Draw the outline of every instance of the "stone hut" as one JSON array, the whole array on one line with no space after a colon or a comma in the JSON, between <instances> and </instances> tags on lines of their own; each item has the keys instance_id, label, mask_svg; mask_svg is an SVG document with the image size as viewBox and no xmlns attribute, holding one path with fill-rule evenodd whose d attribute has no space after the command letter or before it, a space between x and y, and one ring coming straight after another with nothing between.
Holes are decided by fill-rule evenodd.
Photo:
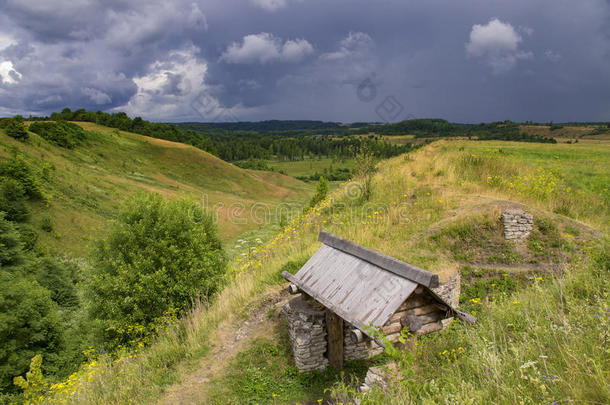
<instances>
[{"instance_id":1,"label":"stone hut","mask_svg":"<svg viewBox=\"0 0 610 405\"><path fill-rule=\"evenodd\" d=\"M451 318L456 317L473 324L475 318L456 309L459 292L459 277L455 277L442 286L437 275L326 232L320 232L319 239L323 244L319 249L295 275L283 271L282 276L291 283L289 289L292 294L300 294L281 309L286 318L296 365L301 372L323 369L330 365L337 369L341 369L345 360L368 358L383 351L385 344L374 337L372 327L381 330L390 342L396 345L403 329L407 329L414 337L440 330Z\"/></svg>"}]
</instances>

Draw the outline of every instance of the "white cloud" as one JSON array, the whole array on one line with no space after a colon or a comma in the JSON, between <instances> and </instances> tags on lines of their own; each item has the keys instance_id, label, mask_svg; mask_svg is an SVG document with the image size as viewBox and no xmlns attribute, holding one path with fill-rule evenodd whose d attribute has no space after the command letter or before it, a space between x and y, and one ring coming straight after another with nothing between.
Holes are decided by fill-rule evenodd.
<instances>
[{"instance_id":1,"label":"white cloud","mask_svg":"<svg viewBox=\"0 0 610 405\"><path fill-rule=\"evenodd\" d=\"M314 52L313 46L305 39L288 40L282 43L282 39L271 34L263 32L258 34L252 34L244 36L241 43L233 42L221 56L221 60L230 63L259 63L263 64L275 61L288 62L296 62L300 61L308 55Z\"/></svg>"},{"instance_id":2,"label":"white cloud","mask_svg":"<svg viewBox=\"0 0 610 405\"><path fill-rule=\"evenodd\" d=\"M512 69L520 59L531 59L534 53L520 50L519 45L522 39L512 25L494 18L484 25L477 24L473 25L470 35L469 41L466 45L467 54L472 57L484 59L494 73L503 73Z\"/></svg>"},{"instance_id":3,"label":"white cloud","mask_svg":"<svg viewBox=\"0 0 610 405\"><path fill-rule=\"evenodd\" d=\"M22 77L22 74L15 69L11 61L4 61L0 63L0 83L11 84L17 83Z\"/></svg>"},{"instance_id":4,"label":"white cloud","mask_svg":"<svg viewBox=\"0 0 610 405\"><path fill-rule=\"evenodd\" d=\"M321 59L330 60L334 60L343 59L351 56L367 54L373 46L373 40L368 34L361 32L349 32L347 36L339 42L339 50L332 52L326 53L320 56Z\"/></svg>"},{"instance_id":5,"label":"white cloud","mask_svg":"<svg viewBox=\"0 0 610 405\"><path fill-rule=\"evenodd\" d=\"M289 40L285 42L282 48L281 55L282 59L286 61L294 62L298 62L304 58L308 55L314 52L313 46L307 41L303 39L297 39L295 40Z\"/></svg>"},{"instance_id":6,"label":"white cloud","mask_svg":"<svg viewBox=\"0 0 610 405\"><path fill-rule=\"evenodd\" d=\"M12 45L16 44L16 42L14 38L7 34L3 33L0 32L0 50L2 50Z\"/></svg>"},{"instance_id":7,"label":"white cloud","mask_svg":"<svg viewBox=\"0 0 610 405\"><path fill-rule=\"evenodd\" d=\"M91 101L98 105L110 104L112 101L111 97L106 93L100 90L95 88L86 87L81 89L82 93L88 96Z\"/></svg>"},{"instance_id":8,"label":"white cloud","mask_svg":"<svg viewBox=\"0 0 610 405\"><path fill-rule=\"evenodd\" d=\"M116 107L113 111L124 111L133 116L142 116L148 119L156 120L173 119L194 120L229 120L234 110L223 107L205 82L208 71L208 66L206 62L198 57L200 49L192 45L185 48L175 50L169 53L166 58L154 62L148 66L147 74L132 78L137 86L137 92L126 105Z\"/></svg>"},{"instance_id":9,"label":"white cloud","mask_svg":"<svg viewBox=\"0 0 610 405\"><path fill-rule=\"evenodd\" d=\"M251 2L255 5L264 9L268 11L275 11L286 6L288 1L284 0L251 0Z\"/></svg>"}]
</instances>

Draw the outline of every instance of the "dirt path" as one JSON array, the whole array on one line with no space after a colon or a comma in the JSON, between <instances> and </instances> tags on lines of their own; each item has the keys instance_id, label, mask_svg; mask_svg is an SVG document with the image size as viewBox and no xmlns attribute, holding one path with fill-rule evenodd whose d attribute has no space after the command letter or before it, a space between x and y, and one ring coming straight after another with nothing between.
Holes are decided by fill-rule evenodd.
<instances>
[{"instance_id":1,"label":"dirt path","mask_svg":"<svg viewBox=\"0 0 610 405\"><path fill-rule=\"evenodd\" d=\"M274 307L277 311L291 298L286 292L282 285L264 294L261 305L246 320L240 319L231 319L222 323L213 334L210 341L220 343L213 346L210 353L202 360L195 370L183 376L179 382L168 389L165 394L156 404L160 405L179 405L206 404L206 399L211 380L223 374L227 365L237 354L246 349L251 341L257 338L268 334L269 330L268 312Z\"/></svg>"}]
</instances>

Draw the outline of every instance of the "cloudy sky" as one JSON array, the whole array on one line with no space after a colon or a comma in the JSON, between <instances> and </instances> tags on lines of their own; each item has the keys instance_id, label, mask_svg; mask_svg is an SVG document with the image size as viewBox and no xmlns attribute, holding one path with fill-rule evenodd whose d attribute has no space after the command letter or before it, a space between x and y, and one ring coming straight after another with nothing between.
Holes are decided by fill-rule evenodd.
<instances>
[{"instance_id":1,"label":"cloudy sky","mask_svg":"<svg viewBox=\"0 0 610 405\"><path fill-rule=\"evenodd\" d=\"M0 0L0 116L18 113L40 115L66 107L125 112L154 121L215 121L281 119L316 119L336 121L394 121L416 117L438 117L460 122L476 122L509 119L543 121L610 121L610 2L606 0L435 0L417 1L395 0L364 1L352 0L140 0L134 1L104 0Z\"/></svg>"}]
</instances>

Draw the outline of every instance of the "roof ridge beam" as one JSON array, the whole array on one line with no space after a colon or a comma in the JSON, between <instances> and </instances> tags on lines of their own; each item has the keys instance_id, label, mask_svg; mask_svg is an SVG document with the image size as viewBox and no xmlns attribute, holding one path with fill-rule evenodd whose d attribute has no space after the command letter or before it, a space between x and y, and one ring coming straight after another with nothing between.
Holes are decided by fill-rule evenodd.
<instances>
[{"instance_id":1,"label":"roof ridge beam","mask_svg":"<svg viewBox=\"0 0 610 405\"><path fill-rule=\"evenodd\" d=\"M438 275L394 258L365 247L324 231L321 231L319 235L318 240L326 245L339 250L375 265L385 270L429 288L434 288L439 286L439 279Z\"/></svg>"}]
</instances>

